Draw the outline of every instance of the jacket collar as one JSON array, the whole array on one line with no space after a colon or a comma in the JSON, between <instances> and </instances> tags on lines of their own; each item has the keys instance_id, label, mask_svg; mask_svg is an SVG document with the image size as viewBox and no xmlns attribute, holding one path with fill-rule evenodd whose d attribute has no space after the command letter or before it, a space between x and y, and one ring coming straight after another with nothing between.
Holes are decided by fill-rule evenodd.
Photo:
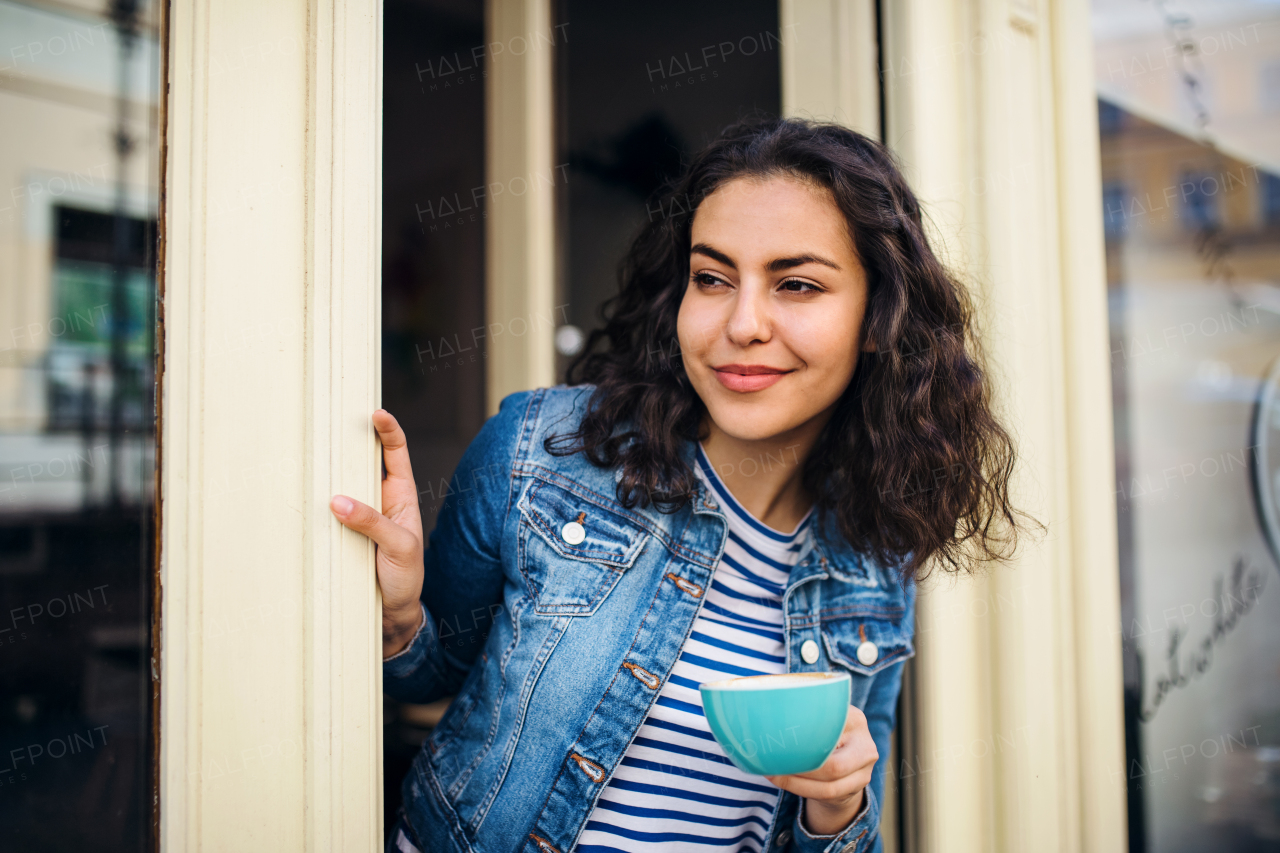
<instances>
[{"instance_id":1,"label":"jacket collar","mask_svg":"<svg viewBox=\"0 0 1280 853\"><path fill-rule=\"evenodd\" d=\"M872 561L855 551L839 532L835 520L819 510L811 525L811 533L796 565L791 569L788 587L814 576L827 577L859 586L880 587L884 580ZM725 517L701 478L695 478L694 512ZM697 466L697 441L686 441L682 450L682 458L692 468Z\"/></svg>"}]
</instances>

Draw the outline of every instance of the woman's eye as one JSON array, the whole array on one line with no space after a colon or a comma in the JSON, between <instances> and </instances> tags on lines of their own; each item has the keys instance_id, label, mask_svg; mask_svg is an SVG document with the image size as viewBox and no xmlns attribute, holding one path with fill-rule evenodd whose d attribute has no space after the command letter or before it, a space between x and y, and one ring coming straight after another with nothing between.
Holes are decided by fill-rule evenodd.
<instances>
[{"instance_id":1,"label":"woman's eye","mask_svg":"<svg viewBox=\"0 0 1280 853\"><path fill-rule=\"evenodd\" d=\"M699 285L705 287L716 286L726 284L720 279L707 273L698 273L693 276L694 281Z\"/></svg>"},{"instance_id":2,"label":"woman's eye","mask_svg":"<svg viewBox=\"0 0 1280 853\"><path fill-rule=\"evenodd\" d=\"M780 288L787 292L803 294L819 292L819 288L812 284L801 280L785 280L780 284Z\"/></svg>"}]
</instances>

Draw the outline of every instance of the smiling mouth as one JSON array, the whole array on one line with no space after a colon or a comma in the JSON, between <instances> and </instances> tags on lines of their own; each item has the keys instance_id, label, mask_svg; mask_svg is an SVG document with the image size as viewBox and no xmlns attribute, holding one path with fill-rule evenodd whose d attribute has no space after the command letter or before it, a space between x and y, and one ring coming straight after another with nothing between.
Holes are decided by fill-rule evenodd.
<instances>
[{"instance_id":1,"label":"smiling mouth","mask_svg":"<svg viewBox=\"0 0 1280 853\"><path fill-rule=\"evenodd\" d=\"M762 390L771 386L792 371L779 369L760 365L735 365L712 369L717 378L723 386L732 391L744 393Z\"/></svg>"}]
</instances>

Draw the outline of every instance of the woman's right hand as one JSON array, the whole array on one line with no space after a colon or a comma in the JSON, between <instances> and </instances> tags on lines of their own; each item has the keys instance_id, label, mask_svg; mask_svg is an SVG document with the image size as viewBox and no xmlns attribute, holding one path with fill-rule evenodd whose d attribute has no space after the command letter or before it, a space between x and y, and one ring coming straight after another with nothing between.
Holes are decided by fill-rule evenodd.
<instances>
[{"instance_id":1,"label":"woman's right hand","mask_svg":"<svg viewBox=\"0 0 1280 853\"><path fill-rule=\"evenodd\" d=\"M414 636L422 623L422 611L419 604L424 574L424 549L421 515L405 435L394 417L380 408L373 415L373 423L381 441L386 474L382 482L382 513L347 496L335 495L331 501L331 510L343 525L372 539L377 545L376 572L383 599L383 659L402 650Z\"/></svg>"}]
</instances>

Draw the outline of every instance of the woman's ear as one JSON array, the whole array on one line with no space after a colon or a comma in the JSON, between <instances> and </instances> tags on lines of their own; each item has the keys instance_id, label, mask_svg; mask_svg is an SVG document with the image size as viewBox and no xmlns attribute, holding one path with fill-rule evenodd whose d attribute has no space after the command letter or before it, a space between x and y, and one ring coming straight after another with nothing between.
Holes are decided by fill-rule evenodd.
<instances>
[{"instance_id":1,"label":"woman's ear","mask_svg":"<svg viewBox=\"0 0 1280 853\"><path fill-rule=\"evenodd\" d=\"M863 343L861 350L862 352L873 353L878 349L874 341L868 337Z\"/></svg>"}]
</instances>

